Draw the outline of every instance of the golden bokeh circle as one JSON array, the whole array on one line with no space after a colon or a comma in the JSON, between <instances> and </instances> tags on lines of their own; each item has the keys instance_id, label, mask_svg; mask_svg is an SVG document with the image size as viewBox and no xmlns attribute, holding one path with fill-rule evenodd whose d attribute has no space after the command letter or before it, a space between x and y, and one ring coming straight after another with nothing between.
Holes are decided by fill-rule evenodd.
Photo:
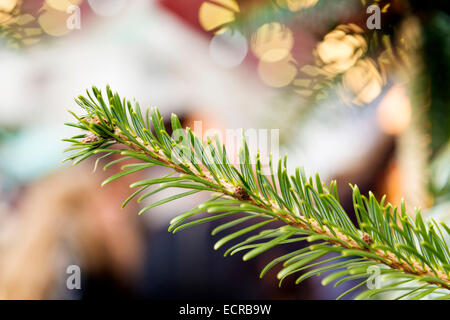
<instances>
[{"instance_id":1,"label":"golden bokeh circle","mask_svg":"<svg viewBox=\"0 0 450 320\"><path fill-rule=\"evenodd\" d=\"M43 5L42 12L38 18L38 22L41 27L43 31L49 35L57 37L63 36L67 34L71 31L67 26L67 21L70 15L64 11L61 11L53 8L46 4Z\"/></svg>"},{"instance_id":2,"label":"golden bokeh circle","mask_svg":"<svg viewBox=\"0 0 450 320\"><path fill-rule=\"evenodd\" d=\"M216 3L206 2L202 3L199 10L198 15L199 22L204 30L209 31L219 28L230 22L235 21L235 13L240 11L239 10L238 4L231 0L217 0L217 5Z\"/></svg>"},{"instance_id":3,"label":"golden bokeh circle","mask_svg":"<svg viewBox=\"0 0 450 320\"><path fill-rule=\"evenodd\" d=\"M298 72L298 69L295 63L295 59L293 59L291 55L289 55L281 60L274 62L269 62L264 60L260 60L258 66L258 74L262 81L267 85L274 88L279 88L284 87L290 84L295 78Z\"/></svg>"},{"instance_id":4,"label":"golden bokeh circle","mask_svg":"<svg viewBox=\"0 0 450 320\"><path fill-rule=\"evenodd\" d=\"M291 12L295 12L300 10L309 8L317 4L318 0L277 0L278 5L283 8L290 10Z\"/></svg>"},{"instance_id":5,"label":"golden bokeh circle","mask_svg":"<svg viewBox=\"0 0 450 320\"><path fill-rule=\"evenodd\" d=\"M274 62L282 60L289 56L294 44L294 37L292 31L287 27L277 22L273 22L262 25L252 36L250 41L251 49L255 56L264 61L269 62Z\"/></svg>"},{"instance_id":6,"label":"golden bokeh circle","mask_svg":"<svg viewBox=\"0 0 450 320\"><path fill-rule=\"evenodd\" d=\"M360 60L343 75L343 85L353 96L352 102L357 105L362 105L370 103L380 94L383 86L383 80L374 63L371 59L367 58Z\"/></svg>"}]
</instances>

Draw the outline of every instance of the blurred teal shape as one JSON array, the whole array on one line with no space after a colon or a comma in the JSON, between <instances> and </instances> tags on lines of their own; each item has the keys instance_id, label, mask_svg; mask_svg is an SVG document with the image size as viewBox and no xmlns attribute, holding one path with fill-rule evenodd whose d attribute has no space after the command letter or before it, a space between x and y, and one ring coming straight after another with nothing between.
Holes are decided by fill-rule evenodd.
<instances>
[{"instance_id":1,"label":"blurred teal shape","mask_svg":"<svg viewBox=\"0 0 450 320\"><path fill-rule=\"evenodd\" d=\"M21 182L25 182L39 178L49 173L62 166L61 161L63 156L62 151L65 146L61 139L64 133L61 127L37 127L26 128L15 133L3 134L0 144L0 176L9 184L14 181Z\"/></svg>"}]
</instances>

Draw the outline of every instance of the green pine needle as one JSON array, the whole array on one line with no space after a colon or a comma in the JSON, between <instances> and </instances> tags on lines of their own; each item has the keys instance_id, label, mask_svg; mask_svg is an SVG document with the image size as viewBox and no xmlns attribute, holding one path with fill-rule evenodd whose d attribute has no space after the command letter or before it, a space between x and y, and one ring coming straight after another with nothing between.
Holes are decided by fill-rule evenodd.
<instances>
[{"instance_id":1,"label":"green pine needle","mask_svg":"<svg viewBox=\"0 0 450 320\"><path fill-rule=\"evenodd\" d=\"M382 286L364 291L356 298L368 298L384 292L396 293L398 299L450 298L450 251L446 240L450 229L443 223L425 223L419 211L413 221L406 212L404 204L399 208L385 202L384 198L379 202L371 192L368 197L361 195L357 186L352 186L354 208L358 223L357 227L353 224L340 204L335 181L328 186L316 175L308 178L302 168L297 168L292 176L287 175L286 157L277 161L277 168L272 167L275 159L270 160L271 177L261 174L261 164L258 153L254 167L245 138L239 155L240 163L239 168L231 164L224 147L218 140L204 142L189 129L183 129L176 115L171 115L171 125L177 139L168 135L159 111L154 107L144 116L138 104L133 105L112 92L108 85L105 99L100 90L94 87L87 97L80 96L75 100L85 111L84 115L78 116L74 114L77 122L66 124L80 129L85 133L65 140L71 144L67 151L73 152L67 159L76 164L98 153L104 153L106 158L113 154L121 155L120 159L114 158L105 168L117 163L122 159L137 159L139 163L122 166L122 171L105 180L103 185L119 179L127 175L155 166L164 166L172 169L173 173L160 178L136 181L130 187L140 187L126 200L125 204L140 195L139 201L168 188L185 189L185 191L147 206L139 212L142 213L156 206L202 191L214 192L212 197L195 208L174 218L170 224L169 231L174 232L227 217L234 218L213 229L212 235L232 230L216 242L215 250L238 238L246 239L229 248L225 254L246 251L243 260L249 260L277 246L305 240L312 243L309 247L292 252L276 258L262 270L261 277L278 264L284 263L278 273L280 284L285 277L308 269L295 283L301 282L309 277L326 274L322 281L324 285L333 283L337 286L348 280L361 279L360 283L343 294L339 298L373 281L373 275L368 268L377 265ZM330 262L338 259L336 255L346 257L330 265ZM141 194L145 189L155 186L153 190ZM116 144L120 149L110 147Z\"/></svg>"}]
</instances>

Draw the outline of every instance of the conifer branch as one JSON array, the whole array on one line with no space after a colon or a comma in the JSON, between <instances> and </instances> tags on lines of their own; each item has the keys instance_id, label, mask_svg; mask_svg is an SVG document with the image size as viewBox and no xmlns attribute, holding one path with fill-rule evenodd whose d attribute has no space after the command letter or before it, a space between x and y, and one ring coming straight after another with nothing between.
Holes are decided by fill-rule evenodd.
<instances>
[{"instance_id":1,"label":"conifer branch","mask_svg":"<svg viewBox=\"0 0 450 320\"><path fill-rule=\"evenodd\" d=\"M448 226L433 221L425 224L419 211L414 221L407 215L404 203L398 208L385 202L385 197L379 202L371 192L368 197L361 195L357 186L352 186L354 207L358 222L358 228L354 226L340 204L335 180L328 186L321 181L319 175L307 178L302 168L297 168L292 176L287 173L287 158L279 159L276 171L270 159L271 175L262 175L259 152L253 167L245 138L239 155L240 163L239 168L231 164L227 156L225 147L216 139L203 142L188 128L184 130L175 114L171 116L172 137L166 132L160 112L155 108L143 115L138 102L134 106L107 87L108 106L95 86L92 90L94 98L87 91L87 97L79 96L75 101L88 113L82 116L74 115L78 122L66 124L79 128L87 133L64 140L72 144L66 151L76 152L65 160L72 160L75 164L95 154L104 153L103 159L115 153L123 157L111 161L105 168L124 159L136 159L140 162L123 166L121 172L106 179L103 184L107 184L124 176L154 166L163 166L173 169L173 173L162 178L141 180L132 184L132 188L140 188L126 200L124 204L137 197L139 202L160 191L168 188L189 189L184 192L144 207L139 214L159 205L202 191L214 192L211 199L173 219L170 224L169 231L176 232L199 224L234 216L234 220L226 222L213 230L212 235L234 228L240 228L219 240L213 248L217 249L240 236L248 235L246 239L232 246L225 252L225 256L246 250L243 259L248 260L278 245L307 240L313 244L275 259L262 270L261 277L277 264L284 263L277 276L281 283L287 276L306 270L295 282L299 283L309 277L328 273L321 283L326 284L334 282L336 286L353 279L364 279L357 286L346 292L342 296L361 286L369 280L368 267L377 266L386 280L381 288L365 290L356 298L367 298L383 292L398 291L400 299L416 299L430 296L439 299L450 299L450 252L443 232L450 233ZM242 223L255 219L259 220L250 226L242 227ZM209 216L200 218L193 217L206 212ZM271 227L275 223L283 223L282 227ZM258 234L253 233L262 227L266 228ZM121 145L120 149L109 148L113 145ZM159 186L151 191L146 190L154 186ZM342 256L354 258L342 260ZM245 213L244 217L235 215Z\"/></svg>"}]
</instances>

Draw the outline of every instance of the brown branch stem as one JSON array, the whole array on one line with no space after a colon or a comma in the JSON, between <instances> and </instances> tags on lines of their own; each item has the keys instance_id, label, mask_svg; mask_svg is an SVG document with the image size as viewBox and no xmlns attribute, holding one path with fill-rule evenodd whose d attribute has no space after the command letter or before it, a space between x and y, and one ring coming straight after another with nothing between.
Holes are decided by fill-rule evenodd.
<instances>
[{"instance_id":1,"label":"brown branch stem","mask_svg":"<svg viewBox=\"0 0 450 320\"><path fill-rule=\"evenodd\" d=\"M307 220L309 224L302 222L298 222L290 214L282 217L288 220L291 226L304 230L311 231L317 234L339 239L341 241L326 240L326 241L347 249L355 249L378 255L380 259L367 257L367 259L373 260L386 265L391 268L400 270L406 273L422 277L427 276L440 279L443 282L433 281L431 280L427 282L441 287L450 290L450 279L444 272L440 271L435 272L427 266L423 266L416 261L409 261L409 265L406 261L401 260L392 252L376 249L371 250L365 247L361 247L355 240L350 238L337 230L330 231L329 227L325 226L320 226L315 220L309 219L303 216L298 217L304 220ZM166 164L178 172L184 174L190 174L181 167L169 159L163 152L155 150L139 138L135 138L148 149L143 151L142 148L128 139L118 128L115 128L114 133L118 138L117 142L125 141L128 146L135 151L142 153ZM236 199L271 211L278 215L282 211L278 204L273 202L268 205L262 205L256 201L250 196L248 200L242 200L242 195L236 193L236 187L227 181L221 180L222 186L217 185L217 192L223 193ZM209 171L205 170L201 178L213 184L218 184ZM194 172L198 171L192 165L188 164L190 170ZM344 242L348 246L343 246Z\"/></svg>"}]
</instances>

